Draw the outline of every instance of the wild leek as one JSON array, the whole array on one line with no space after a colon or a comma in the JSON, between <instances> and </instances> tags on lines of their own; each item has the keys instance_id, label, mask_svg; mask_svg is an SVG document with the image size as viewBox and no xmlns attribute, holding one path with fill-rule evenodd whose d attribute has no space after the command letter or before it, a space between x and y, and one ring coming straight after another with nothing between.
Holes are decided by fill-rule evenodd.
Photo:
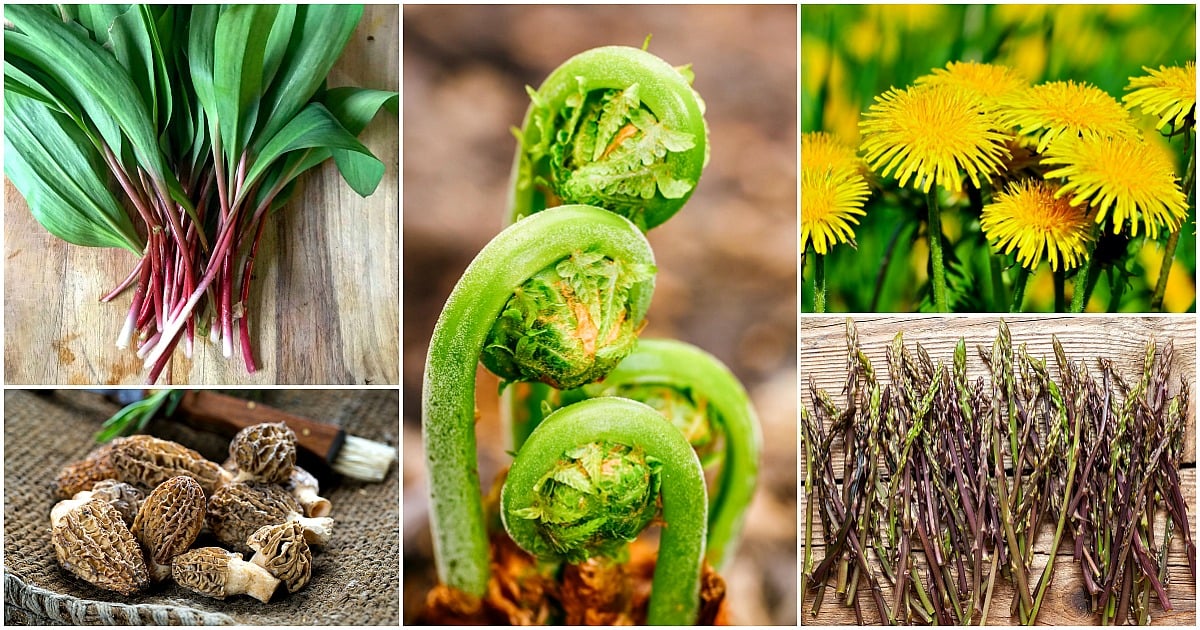
<instances>
[{"instance_id":1,"label":"wild leek","mask_svg":"<svg viewBox=\"0 0 1200 630\"><path fill-rule=\"evenodd\" d=\"M27 201L36 219L51 233L76 245L125 248L139 257L124 281L101 299L108 302L132 287L133 296L117 345L136 343L152 383L158 378L179 342L190 357L197 330L220 342L224 356L232 357L235 325L247 371L256 371L249 327L251 279L267 216L285 205L297 189L297 176L332 157L346 182L360 195L369 195L383 178L384 166L356 139L382 106L396 107L395 93L349 87L327 88L324 81L362 16L361 5L13 5L6 8L5 53L5 172Z\"/></svg>"}]
</instances>

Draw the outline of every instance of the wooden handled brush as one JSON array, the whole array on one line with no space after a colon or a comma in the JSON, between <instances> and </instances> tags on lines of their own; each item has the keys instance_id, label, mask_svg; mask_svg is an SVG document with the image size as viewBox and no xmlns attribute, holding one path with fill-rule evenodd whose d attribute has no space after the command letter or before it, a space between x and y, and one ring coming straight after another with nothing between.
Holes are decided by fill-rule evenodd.
<instances>
[{"instance_id":1,"label":"wooden handled brush","mask_svg":"<svg viewBox=\"0 0 1200 630\"><path fill-rule=\"evenodd\" d=\"M266 422L283 422L293 430L297 437L297 447L307 451L328 463L333 470L345 476L366 481L382 481L395 458L394 447L347 434L342 428L285 412L255 402L204 390L190 390L185 393L176 412L190 424L222 434L232 436L245 427Z\"/></svg>"}]
</instances>

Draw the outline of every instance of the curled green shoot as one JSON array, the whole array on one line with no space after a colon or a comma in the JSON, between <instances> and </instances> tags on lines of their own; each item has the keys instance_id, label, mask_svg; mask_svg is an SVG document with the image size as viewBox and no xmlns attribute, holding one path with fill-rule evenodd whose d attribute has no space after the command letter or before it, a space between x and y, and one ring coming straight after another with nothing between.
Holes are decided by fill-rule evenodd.
<instances>
[{"instance_id":1,"label":"curled green shoot","mask_svg":"<svg viewBox=\"0 0 1200 630\"><path fill-rule=\"evenodd\" d=\"M708 157L707 136L703 103L690 84L690 69L677 69L651 53L634 48L613 46L591 49L573 57L554 70L537 90L528 90L532 102L518 135L518 145L513 168L508 222L563 203L595 205L626 216L644 230L659 225L680 209L693 192Z\"/></svg>"},{"instance_id":2,"label":"curled green shoot","mask_svg":"<svg viewBox=\"0 0 1200 630\"><path fill-rule=\"evenodd\" d=\"M439 578L445 585L475 596L482 596L487 588L489 552L476 459L475 418L475 371L494 325L517 290L530 278L578 252L597 252L611 258L653 269L653 253L640 230L624 218L601 209L583 206L564 206L541 213L503 231L481 250L454 288L435 326L426 362L422 396L422 421L426 466L431 485L431 523ZM627 306L631 321L642 321L654 287L652 275L630 287Z\"/></svg>"},{"instance_id":3,"label":"curled green shoot","mask_svg":"<svg viewBox=\"0 0 1200 630\"><path fill-rule=\"evenodd\" d=\"M547 472L564 469L564 458L572 459L565 468L576 471L574 455L584 444L623 445L629 449L620 456L622 467L629 453L640 452L644 461L654 460L659 470L644 474L660 476L663 525L647 618L650 625L689 625L695 623L698 609L701 571L704 556L707 513L707 493L699 460L690 445L679 431L662 431L660 413L643 404L622 398L605 397L578 402L550 414L531 434L512 464L501 494L501 516L512 541L531 553L544 555L550 546L531 511L547 510L545 494ZM642 497L646 479L635 464L632 471L614 477L634 481L635 492L612 491L618 496ZM614 517L628 522L628 510L618 510ZM587 518L593 526L605 520L594 513ZM632 514L639 520L643 513L635 508Z\"/></svg>"},{"instance_id":4,"label":"curled green shoot","mask_svg":"<svg viewBox=\"0 0 1200 630\"><path fill-rule=\"evenodd\" d=\"M708 525L707 560L719 570L733 555L757 482L761 437L757 416L745 390L729 369L713 356L692 345L672 340L639 340L637 347L601 382L583 387L583 393L590 398L612 395L642 400L635 395L646 386L662 386L678 392L698 407L707 407L713 413L704 415L716 421L717 427L707 430L692 431L696 435L718 433L724 443L719 453L721 465L710 503Z\"/></svg>"}]
</instances>

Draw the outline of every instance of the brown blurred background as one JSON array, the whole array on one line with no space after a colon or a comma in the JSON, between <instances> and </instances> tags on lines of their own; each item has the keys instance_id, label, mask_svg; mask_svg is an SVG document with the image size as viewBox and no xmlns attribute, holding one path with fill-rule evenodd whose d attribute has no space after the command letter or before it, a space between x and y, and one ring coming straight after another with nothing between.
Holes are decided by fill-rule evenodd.
<instances>
[{"instance_id":1,"label":"brown blurred background","mask_svg":"<svg viewBox=\"0 0 1200 630\"><path fill-rule=\"evenodd\" d=\"M764 439L760 490L748 515L744 539L735 561L724 571L735 621L742 624L796 624L796 166L796 15L795 6L422 6L407 6L403 19L404 142L404 529L405 621L414 619L436 577L433 570L420 431L420 386L428 340L445 298L473 256L501 229L514 144L511 128L521 124L528 102L525 85L537 86L548 73L572 55L595 46L618 44L638 47L652 34L649 50L674 65L693 64L696 88L706 102L712 158L691 200L677 216L648 235L660 270L645 337L674 337L703 347L726 363L746 385L761 417ZM481 478L486 486L509 460L496 413L496 380L481 369L478 391Z\"/></svg>"}]
</instances>

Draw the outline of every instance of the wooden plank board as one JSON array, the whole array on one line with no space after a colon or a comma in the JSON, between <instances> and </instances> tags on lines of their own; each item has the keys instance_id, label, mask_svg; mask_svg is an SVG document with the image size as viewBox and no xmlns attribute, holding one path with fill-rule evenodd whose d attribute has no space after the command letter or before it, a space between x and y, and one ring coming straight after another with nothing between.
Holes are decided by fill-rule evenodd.
<instances>
[{"instance_id":1,"label":"wooden plank board","mask_svg":"<svg viewBox=\"0 0 1200 630\"><path fill-rule=\"evenodd\" d=\"M1152 337L1161 343L1169 337L1175 341L1174 388L1178 388L1178 376L1190 384L1195 401L1196 342L1193 317L1035 317L1005 316L1015 346L1025 342L1032 357L1052 356L1050 334L1057 335L1070 357L1095 359L1102 356L1111 359L1123 370L1137 371L1146 341ZM975 350L975 345L989 347L997 332L998 318L986 317L873 317L855 318L860 344L875 366L880 382L887 382L885 351L897 331L902 330L910 350L918 341L935 361L952 362L954 346L960 337L967 339L969 354L969 372L974 379L987 373ZM845 317L805 317L801 322L801 381L803 405L809 406L808 385L810 377L818 388L827 390L840 405L845 400L841 393L845 378ZM1038 622L1045 625L1091 625L1096 619L1090 612L1080 573L1072 558L1072 546L1069 538L1060 546L1054 579ZM1195 625L1196 584L1188 569L1181 538L1174 539L1168 554L1170 585L1167 590L1174 610L1165 613L1156 602L1151 605L1151 620L1154 625ZM835 625L857 623L854 609L845 606L830 589L818 616L811 616L812 592L801 593L804 624ZM1195 414L1190 412L1181 481L1193 526L1196 520ZM988 623L1004 625L1015 623L1008 614L1015 591L1005 579L998 579ZM1040 575L1053 531L1047 523L1035 546L1033 575ZM813 528L813 556L818 563L824 554L820 520L816 517ZM880 623L869 593L861 604L865 623ZM802 558L805 499L802 485L800 511ZM835 470L841 472L841 453L834 457ZM917 551L917 565L924 566L921 552Z\"/></svg>"},{"instance_id":2,"label":"wooden plank board","mask_svg":"<svg viewBox=\"0 0 1200 630\"><path fill-rule=\"evenodd\" d=\"M306 174L295 199L269 219L256 263L254 286L249 305L258 372L247 375L238 350L228 361L213 344L198 343L191 361L178 349L161 380L177 384L394 384L399 379L399 124L394 114L382 112L359 139L386 165L383 181L372 196L362 199L342 181L332 161ZM79 248L57 240L35 222L20 194L5 179L5 376L7 384L138 384L146 379L142 364L133 351L115 348L115 342L131 299L126 294L105 305L97 300L122 280L136 259L126 251ZM399 75L399 6L370 4L329 79L329 86L350 85L397 91Z\"/></svg>"}]
</instances>

